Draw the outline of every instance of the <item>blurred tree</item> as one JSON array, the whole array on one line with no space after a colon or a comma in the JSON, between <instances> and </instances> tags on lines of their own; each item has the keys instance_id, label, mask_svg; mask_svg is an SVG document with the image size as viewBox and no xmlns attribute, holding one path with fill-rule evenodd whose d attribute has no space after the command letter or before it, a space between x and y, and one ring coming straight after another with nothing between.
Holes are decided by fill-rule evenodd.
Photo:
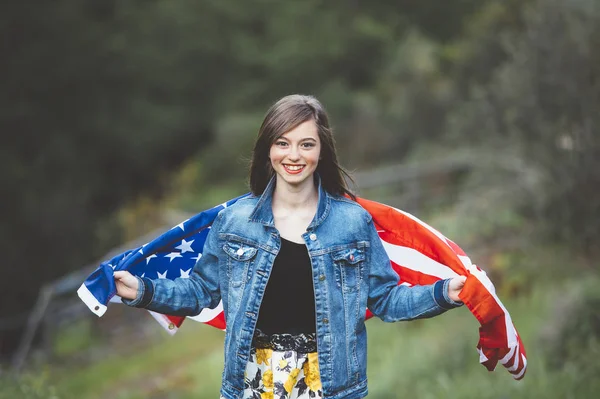
<instances>
[{"instance_id":1,"label":"blurred tree","mask_svg":"<svg viewBox=\"0 0 600 399\"><path fill-rule=\"evenodd\" d=\"M5 142L0 149L0 178L3 189L2 224L0 228L0 239L6 270L0 285L3 298L0 302L0 316L14 318L15 323L1 331L0 352L5 354L15 349L22 323L42 284L98 256L107 246L119 241L119 231L108 217L122 205L143 192L158 195L169 171L199 149L209 139L211 103L204 104L196 94L204 90L209 97L215 90L209 78L191 85L192 71L178 58L164 56L170 45L168 40L159 47L147 39L127 22L127 12L119 13L106 5L97 8L96 2L62 1L51 4L31 6L24 3L5 5L0 13L2 40L0 72L5 81L0 110L0 128ZM112 234L101 242L96 235L98 227L107 223L112 226ZM144 45L156 48L144 53Z\"/></svg>"},{"instance_id":2,"label":"blurred tree","mask_svg":"<svg viewBox=\"0 0 600 399\"><path fill-rule=\"evenodd\" d=\"M504 36L503 48L507 55L506 61L493 70L489 83L471 86L469 99L454 110L451 120L451 129L456 136L489 148L510 148L517 151L521 159L542 174L542 181L534 195L526 192L517 193L526 203L525 210L537 219L540 237L550 237L580 250L582 254L597 255L600 249L597 243L600 236L600 198L597 194L597 188L600 184L600 88L600 8L596 0L540 0L525 9L523 31L508 33Z\"/></svg>"},{"instance_id":3,"label":"blurred tree","mask_svg":"<svg viewBox=\"0 0 600 399\"><path fill-rule=\"evenodd\" d=\"M451 79L457 95L464 97L468 95L471 88L475 85L480 85L489 82L497 68L510 57L506 45L508 37L523 31L524 25L524 11L534 0L502 0L486 2L465 22L462 35L455 40L446 44L440 54L441 67Z\"/></svg>"}]
</instances>

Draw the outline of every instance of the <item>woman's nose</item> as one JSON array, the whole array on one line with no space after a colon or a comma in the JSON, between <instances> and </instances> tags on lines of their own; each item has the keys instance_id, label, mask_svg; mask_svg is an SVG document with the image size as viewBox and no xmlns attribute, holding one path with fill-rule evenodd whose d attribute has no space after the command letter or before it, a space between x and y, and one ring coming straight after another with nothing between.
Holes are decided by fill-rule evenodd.
<instances>
[{"instance_id":1,"label":"woman's nose","mask_svg":"<svg viewBox=\"0 0 600 399\"><path fill-rule=\"evenodd\" d=\"M288 154L288 158L291 160L298 160L300 157L299 151L297 147L293 146L291 146Z\"/></svg>"}]
</instances>

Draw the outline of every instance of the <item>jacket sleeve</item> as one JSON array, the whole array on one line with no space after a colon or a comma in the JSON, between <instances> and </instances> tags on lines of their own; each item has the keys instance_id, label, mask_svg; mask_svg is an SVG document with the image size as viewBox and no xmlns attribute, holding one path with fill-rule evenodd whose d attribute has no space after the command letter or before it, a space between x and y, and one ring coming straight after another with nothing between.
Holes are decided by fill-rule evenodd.
<instances>
[{"instance_id":1,"label":"jacket sleeve","mask_svg":"<svg viewBox=\"0 0 600 399\"><path fill-rule=\"evenodd\" d=\"M386 322L391 322L433 317L455 307L461 306L462 302L456 302L448 297L448 285L450 280L441 280L431 285L410 287L399 284L399 275L391 268L390 260L379 237L372 220L368 221L370 248L368 283L369 287L368 307L374 315Z\"/></svg>"},{"instance_id":2,"label":"jacket sleeve","mask_svg":"<svg viewBox=\"0 0 600 399\"><path fill-rule=\"evenodd\" d=\"M215 308L221 300L219 281L219 254L218 237L221 213L216 218L207 236L203 249L202 257L197 261L189 278L178 278L174 280L164 279L153 279L137 277L140 282L136 299L132 300L123 300L124 303L132 307L145 308L159 313L177 316L191 316L199 314L205 308Z\"/></svg>"}]
</instances>

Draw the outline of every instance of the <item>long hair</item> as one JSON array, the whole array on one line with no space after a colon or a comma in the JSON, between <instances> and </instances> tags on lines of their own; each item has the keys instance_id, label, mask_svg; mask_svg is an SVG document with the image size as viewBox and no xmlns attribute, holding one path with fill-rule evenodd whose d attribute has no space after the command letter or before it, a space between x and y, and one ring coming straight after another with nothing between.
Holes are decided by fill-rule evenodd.
<instances>
[{"instance_id":1,"label":"long hair","mask_svg":"<svg viewBox=\"0 0 600 399\"><path fill-rule=\"evenodd\" d=\"M354 195L347 186L344 176L353 181L349 174L338 164L335 142L326 111L320 102L312 96L294 94L284 97L275 103L268 111L260 128L253 152L250 168L249 183L252 193L258 196L263 193L268 183L275 173L271 165L269 157L270 149L274 142L282 135L309 120L313 120L317 127L318 134L321 144L320 158L316 170L321 179L321 185L329 194L339 196L347 195L354 199Z\"/></svg>"}]
</instances>

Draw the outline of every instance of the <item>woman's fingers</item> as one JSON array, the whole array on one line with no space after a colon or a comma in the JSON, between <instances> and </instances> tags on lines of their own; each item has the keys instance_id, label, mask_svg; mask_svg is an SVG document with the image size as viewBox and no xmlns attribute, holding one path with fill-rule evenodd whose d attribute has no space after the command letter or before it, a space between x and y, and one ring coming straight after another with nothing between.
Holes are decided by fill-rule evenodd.
<instances>
[{"instance_id":1,"label":"woman's fingers","mask_svg":"<svg viewBox=\"0 0 600 399\"><path fill-rule=\"evenodd\" d=\"M115 279L119 279L120 280L127 276L127 275L131 275L129 272L125 271L115 271L113 274Z\"/></svg>"},{"instance_id":2,"label":"woman's fingers","mask_svg":"<svg viewBox=\"0 0 600 399\"><path fill-rule=\"evenodd\" d=\"M113 273L116 285L117 294L122 297L128 299L136 299L139 283L138 279L126 271L117 271Z\"/></svg>"},{"instance_id":3,"label":"woman's fingers","mask_svg":"<svg viewBox=\"0 0 600 399\"><path fill-rule=\"evenodd\" d=\"M459 295L463 288L466 280L466 276L458 276L453 278L452 278L448 286L448 294L451 299L455 301L460 301Z\"/></svg>"},{"instance_id":4,"label":"woman's fingers","mask_svg":"<svg viewBox=\"0 0 600 399\"><path fill-rule=\"evenodd\" d=\"M113 273L115 280L118 280L124 284L128 286L130 286L133 284L137 284L137 279L130 273L126 271L117 271Z\"/></svg>"}]
</instances>

